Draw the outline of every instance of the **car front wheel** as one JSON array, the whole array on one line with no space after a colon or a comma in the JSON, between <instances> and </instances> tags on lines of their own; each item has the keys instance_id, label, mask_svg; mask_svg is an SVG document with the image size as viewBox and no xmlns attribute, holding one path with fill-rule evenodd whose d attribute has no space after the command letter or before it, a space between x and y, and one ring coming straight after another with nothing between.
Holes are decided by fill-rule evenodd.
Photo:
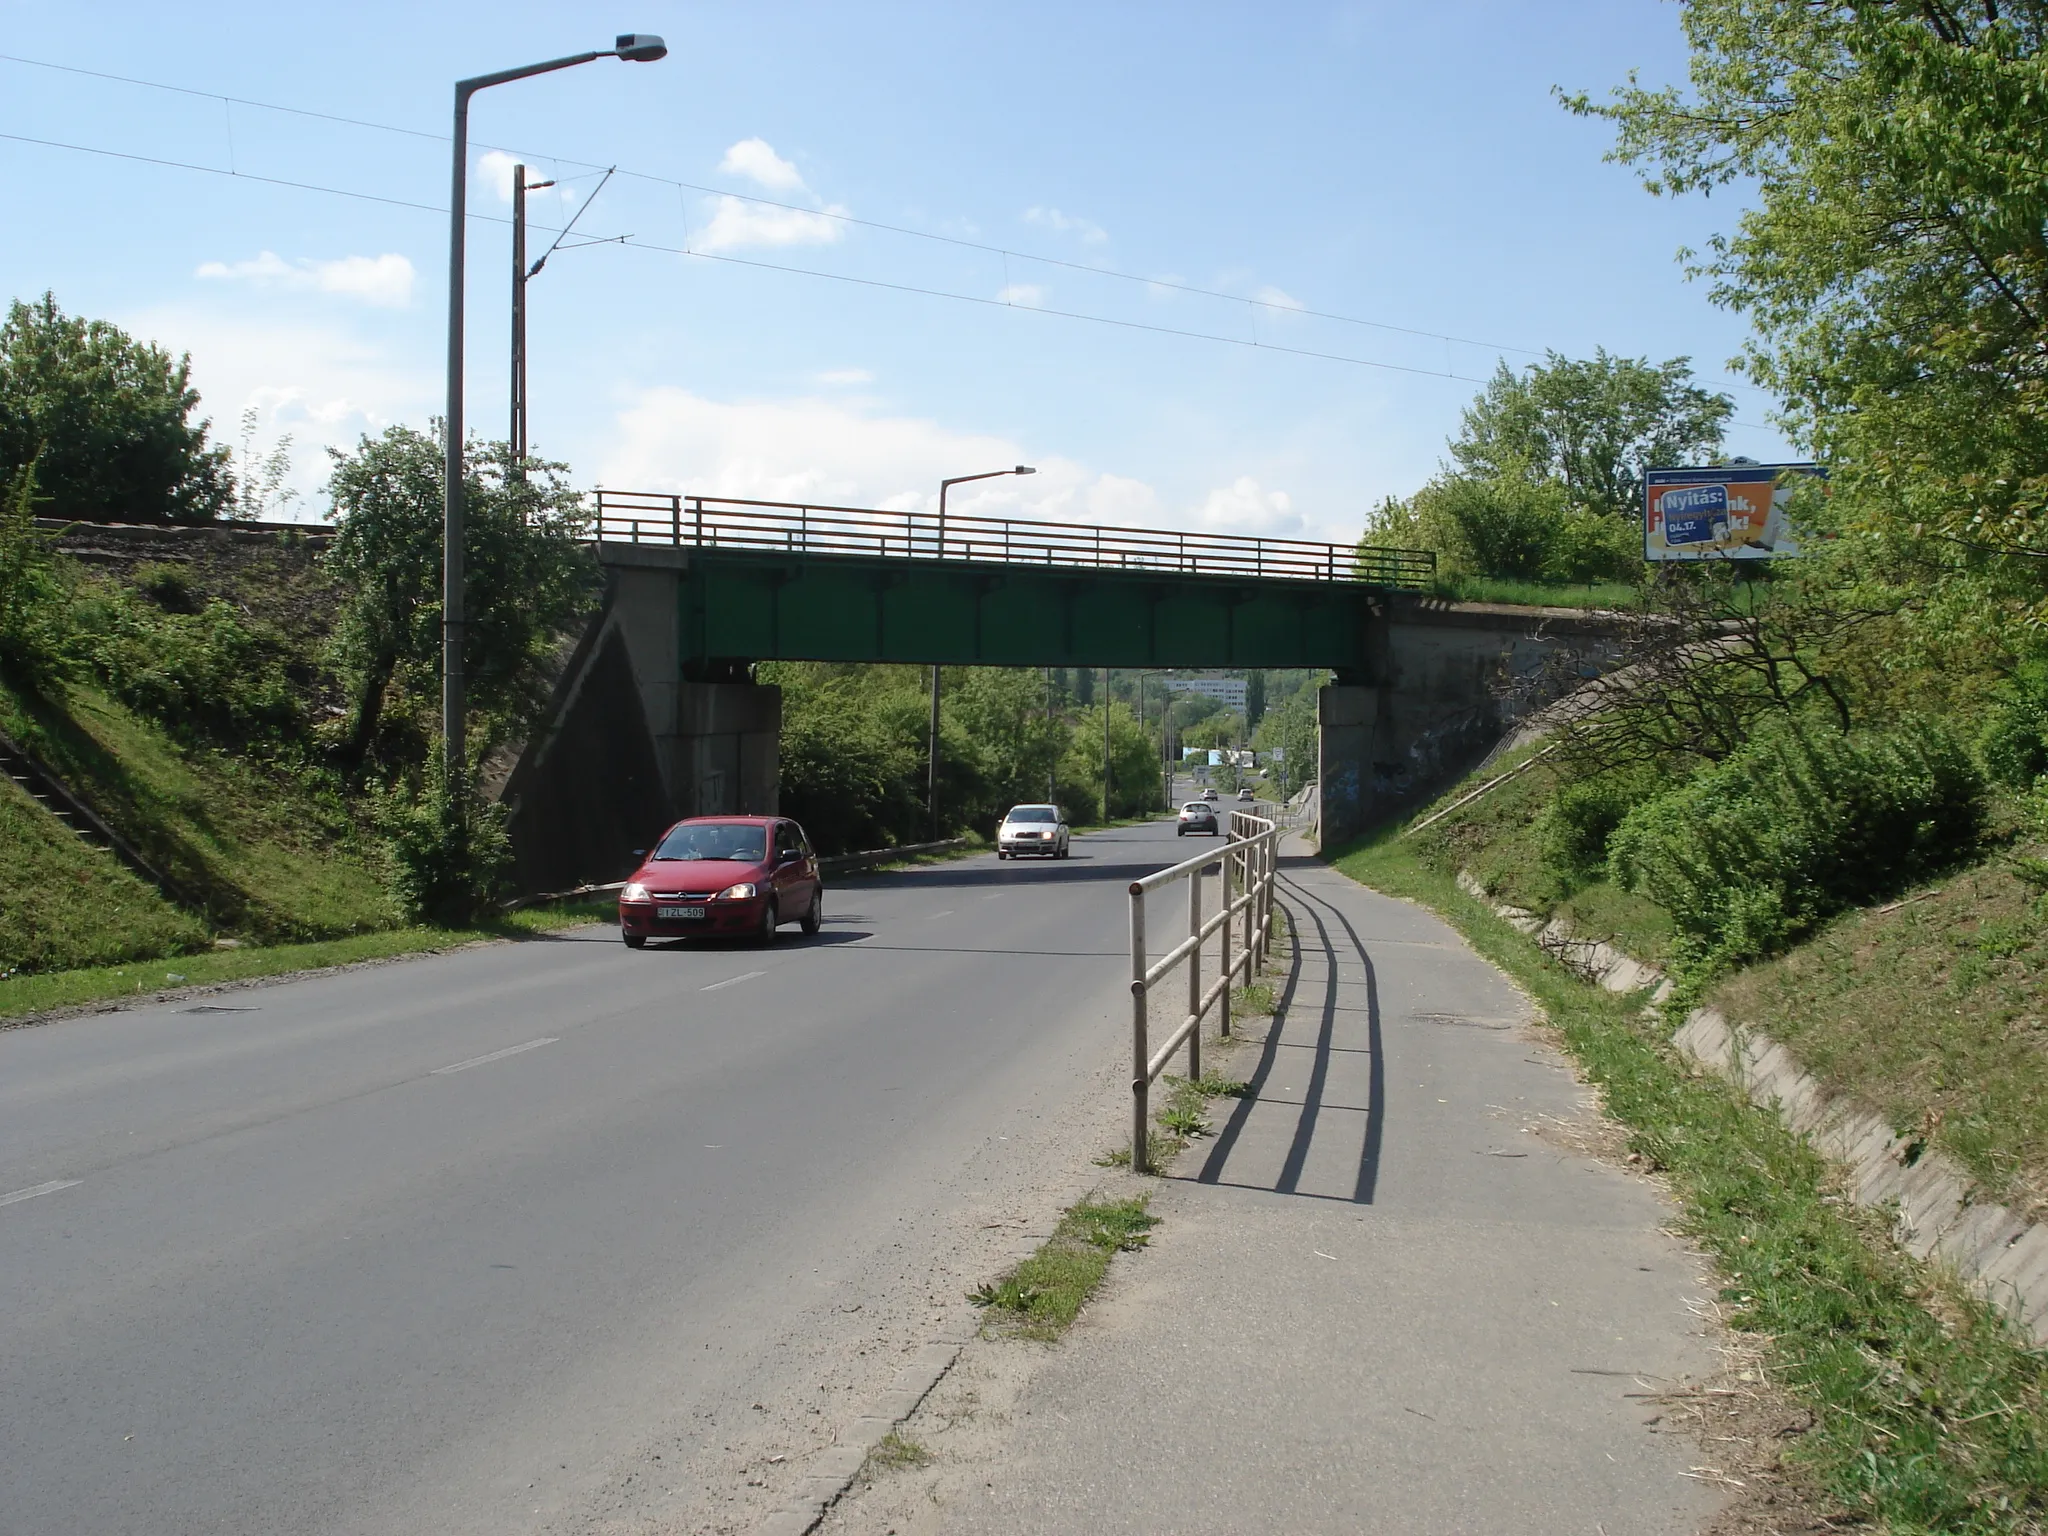
<instances>
[{"instance_id":1,"label":"car front wheel","mask_svg":"<svg viewBox=\"0 0 2048 1536\"><path fill-rule=\"evenodd\" d=\"M761 926L757 936L758 942L765 944L774 942L779 924L779 918L774 900L771 898L764 903Z\"/></svg>"},{"instance_id":2,"label":"car front wheel","mask_svg":"<svg viewBox=\"0 0 2048 1536\"><path fill-rule=\"evenodd\" d=\"M822 888L814 892L814 897L809 910L801 922L802 931L808 935L815 935L820 931L822 924Z\"/></svg>"},{"instance_id":3,"label":"car front wheel","mask_svg":"<svg viewBox=\"0 0 2048 1536\"><path fill-rule=\"evenodd\" d=\"M630 949L643 949L647 943L647 939L645 935L625 933L621 935L624 943Z\"/></svg>"}]
</instances>

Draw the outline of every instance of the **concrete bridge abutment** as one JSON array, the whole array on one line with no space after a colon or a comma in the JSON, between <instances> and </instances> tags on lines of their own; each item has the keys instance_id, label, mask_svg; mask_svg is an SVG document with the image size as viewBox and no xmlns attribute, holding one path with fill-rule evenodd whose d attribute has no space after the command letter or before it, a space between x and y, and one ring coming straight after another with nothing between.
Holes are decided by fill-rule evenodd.
<instances>
[{"instance_id":1,"label":"concrete bridge abutment","mask_svg":"<svg viewBox=\"0 0 2048 1536\"><path fill-rule=\"evenodd\" d=\"M685 552L646 546L624 560L607 558L605 592L599 612L566 660L545 715L547 726L525 745L501 793L514 850L516 883L526 892L557 890L620 878L667 824L688 815L774 814L779 788L780 689L750 682L743 667L688 667L681 653L678 618Z\"/></svg>"},{"instance_id":2,"label":"concrete bridge abutment","mask_svg":"<svg viewBox=\"0 0 2048 1536\"><path fill-rule=\"evenodd\" d=\"M1368 672L1338 675L1318 696L1320 742L1317 804L1320 846L1330 850L1412 810L1476 767L1523 717L1617 662L1620 636L1614 616L1595 611L1470 603L1397 595L1391 596Z\"/></svg>"}]
</instances>

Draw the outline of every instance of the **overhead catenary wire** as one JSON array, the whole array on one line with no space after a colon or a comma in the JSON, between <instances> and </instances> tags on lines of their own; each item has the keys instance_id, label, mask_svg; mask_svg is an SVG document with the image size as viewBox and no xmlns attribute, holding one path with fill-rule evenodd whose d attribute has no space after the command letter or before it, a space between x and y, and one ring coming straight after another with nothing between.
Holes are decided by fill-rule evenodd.
<instances>
[{"instance_id":1,"label":"overhead catenary wire","mask_svg":"<svg viewBox=\"0 0 2048 1536\"><path fill-rule=\"evenodd\" d=\"M822 209L534 150L519 150L477 142L475 148L583 168L607 181L615 174L688 192L693 191L997 256L1006 263L1011 258L1194 296L1247 304L1252 318L1251 338L1086 313L855 275L644 241L630 235L584 239L566 246L562 243L595 194L583 201L548 252L612 243L725 264L992 307L1019 309L1052 317L1483 386L1491 381L1459 373L1449 365L1448 347L1453 344L1531 356L1550 356L1550 352L1308 308L1298 303L1229 293L1171 279L1156 278L859 217L840 210ZM1260 309L1444 342L1447 367L1431 369L1260 340L1255 316ZM0 61L222 103L227 110L240 106L446 144L445 134L20 56L0 52ZM0 131L0 139L428 212L446 213L445 207L301 180L243 172L232 161L228 168ZM509 223L509 217L471 213L480 222ZM1768 393L1740 380L1719 380L1735 388ZM1735 420L1732 424L1755 432L1777 429Z\"/></svg>"},{"instance_id":2,"label":"overhead catenary wire","mask_svg":"<svg viewBox=\"0 0 2048 1536\"><path fill-rule=\"evenodd\" d=\"M1149 277L1112 268L864 218L836 209L812 207L633 169L608 168L572 157L476 142L475 148L576 166L715 197L729 197L755 205L826 219L837 223L1039 264L1165 291L1241 303L1278 312L1497 352L1533 357L1548 357L1550 350L1481 339L1313 308L1291 301L1228 293L1172 278ZM297 107L0 52L0 61L95 79L446 144L444 133ZM1757 393L1768 393L1742 380L1712 381ZM1406 371L1461 378L1447 370L1410 369Z\"/></svg>"},{"instance_id":3,"label":"overhead catenary wire","mask_svg":"<svg viewBox=\"0 0 2048 1536\"><path fill-rule=\"evenodd\" d=\"M1474 377L1212 333L1032 305L916 285L730 255L660 245L628 235L581 241L564 249L609 243L692 259L777 272L988 307L1294 355L1400 373L1482 384L1487 381ZM207 165L2 132L0 139L299 190L347 197L412 210L447 215L444 207L297 180L256 175ZM509 217L471 212L468 217L490 223L509 224Z\"/></svg>"}]
</instances>

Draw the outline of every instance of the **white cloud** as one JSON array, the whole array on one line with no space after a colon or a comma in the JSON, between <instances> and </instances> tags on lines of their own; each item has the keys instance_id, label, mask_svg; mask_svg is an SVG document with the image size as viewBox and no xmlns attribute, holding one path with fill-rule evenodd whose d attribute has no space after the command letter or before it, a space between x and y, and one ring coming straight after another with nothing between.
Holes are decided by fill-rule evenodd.
<instances>
[{"instance_id":1,"label":"white cloud","mask_svg":"<svg viewBox=\"0 0 2048 1536\"><path fill-rule=\"evenodd\" d=\"M1254 292L1253 298L1262 305L1274 308L1300 311L1307 308L1302 302L1278 288L1269 285L1261 287Z\"/></svg>"},{"instance_id":2,"label":"white cloud","mask_svg":"<svg viewBox=\"0 0 2048 1536\"><path fill-rule=\"evenodd\" d=\"M1040 285L1022 283L1005 285L995 295L997 302L1024 307L1043 307L1048 291Z\"/></svg>"},{"instance_id":3,"label":"white cloud","mask_svg":"<svg viewBox=\"0 0 2048 1536\"><path fill-rule=\"evenodd\" d=\"M215 261L202 264L194 273L199 279L237 281L296 291L314 291L356 298L374 306L395 308L409 305L416 273L408 257L392 252L377 256L349 256L327 261L302 258L289 263L267 249L254 259L231 263Z\"/></svg>"},{"instance_id":4,"label":"white cloud","mask_svg":"<svg viewBox=\"0 0 2048 1536\"><path fill-rule=\"evenodd\" d=\"M489 150L480 157L477 164L477 172L489 183L500 202L509 205L512 199L512 183L514 167L520 163L517 157L499 150Z\"/></svg>"},{"instance_id":5,"label":"white cloud","mask_svg":"<svg viewBox=\"0 0 2048 1536\"><path fill-rule=\"evenodd\" d=\"M600 484L616 489L926 512L935 510L939 479L1020 463L1036 465L1033 477L999 477L955 488L948 509L963 515L1271 536L1301 536L1305 525L1285 491L1267 489L1249 474L1211 490L1194 508L1171 505L1145 480L1095 470L1070 459L1042 456L1003 434L958 431L926 418L894 416L835 398L717 401L669 386L643 391L620 413L610 447L598 454Z\"/></svg>"},{"instance_id":6,"label":"white cloud","mask_svg":"<svg viewBox=\"0 0 2048 1536\"><path fill-rule=\"evenodd\" d=\"M1206 530L1250 536L1300 537L1306 529L1303 517L1293 510L1291 498L1285 491L1265 490L1251 476L1240 476L1229 485L1211 490L1194 515L1196 523Z\"/></svg>"},{"instance_id":7,"label":"white cloud","mask_svg":"<svg viewBox=\"0 0 2048 1536\"><path fill-rule=\"evenodd\" d=\"M513 197L513 171L521 162L520 157L498 150L490 150L478 158L477 171L488 183L499 202L509 207ZM536 191L535 182L545 181L552 182L554 194L567 204L577 203L582 198L576 186L559 182L530 162L526 162L528 171L529 207L535 206L536 197L547 195L545 191Z\"/></svg>"},{"instance_id":8,"label":"white cloud","mask_svg":"<svg viewBox=\"0 0 2048 1536\"><path fill-rule=\"evenodd\" d=\"M786 192L808 190L801 174L793 163L779 156L766 141L757 136L734 143L726 152L718 167L720 174L742 176L769 190Z\"/></svg>"},{"instance_id":9,"label":"white cloud","mask_svg":"<svg viewBox=\"0 0 2048 1536\"><path fill-rule=\"evenodd\" d=\"M966 514L1088 523L1167 521L1154 489L1136 480L1094 472L1070 460L1032 455L1023 445L1000 434L956 431L928 419L887 415L834 398L716 401L664 386L641 393L620 416L613 445L599 457L602 484L616 488L917 511L934 510L940 479L1020 463L1036 465L1033 477L1002 477L955 488L948 508Z\"/></svg>"},{"instance_id":10,"label":"white cloud","mask_svg":"<svg viewBox=\"0 0 2048 1536\"><path fill-rule=\"evenodd\" d=\"M841 218L847 210L836 206L817 212L769 206L723 195L716 200L710 224L691 242L696 249L713 252L751 247L833 244L844 238L846 227Z\"/></svg>"},{"instance_id":11,"label":"white cloud","mask_svg":"<svg viewBox=\"0 0 2048 1536\"><path fill-rule=\"evenodd\" d=\"M177 353L191 353L194 385L202 396L200 414L212 420L214 441L234 442L242 410L253 405L259 410L258 443L268 445L287 433L293 437L291 486L301 493L289 515L313 518L325 513L326 500L318 493L330 470L324 447L352 448L361 435L378 433L396 420L422 427L441 407L442 381L432 340L417 360L397 356L393 347L326 324L305 324L263 316L180 307L119 317L124 327Z\"/></svg>"},{"instance_id":12,"label":"white cloud","mask_svg":"<svg viewBox=\"0 0 2048 1536\"><path fill-rule=\"evenodd\" d=\"M1109 236L1103 228L1089 220L1066 214L1057 208L1043 207L1031 207L1023 216L1026 222L1049 228L1057 232L1077 234L1085 244L1099 244L1107 242Z\"/></svg>"},{"instance_id":13,"label":"white cloud","mask_svg":"<svg viewBox=\"0 0 2048 1536\"><path fill-rule=\"evenodd\" d=\"M817 383L829 386L854 386L874 382L875 375L869 370L861 368L840 368L820 371L813 376Z\"/></svg>"}]
</instances>

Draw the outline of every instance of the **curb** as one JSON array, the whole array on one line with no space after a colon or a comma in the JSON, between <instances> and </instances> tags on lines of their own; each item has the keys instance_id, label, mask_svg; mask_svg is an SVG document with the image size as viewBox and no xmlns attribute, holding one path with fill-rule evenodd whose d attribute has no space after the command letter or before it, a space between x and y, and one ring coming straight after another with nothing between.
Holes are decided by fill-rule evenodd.
<instances>
[{"instance_id":1,"label":"curb","mask_svg":"<svg viewBox=\"0 0 2048 1536\"><path fill-rule=\"evenodd\" d=\"M954 1364L966 1341L948 1338L925 1345L898 1372L891 1385L850 1427L843 1439L815 1454L790 1500L754 1526L754 1536L805 1536L852 1484L874 1447L911 1415Z\"/></svg>"},{"instance_id":2,"label":"curb","mask_svg":"<svg viewBox=\"0 0 2048 1536\"><path fill-rule=\"evenodd\" d=\"M1940 1263L2008 1316L2036 1346L2048 1346L2048 1225L2032 1225L2002 1204L1980 1198L1967 1172L1916 1134L1899 1135L1880 1117L1828 1093L1783 1046L1762 1032L1735 1024L1713 1007L1693 1009L1671 1040L1683 1057L1733 1083L1757 1106L1772 1111L1788 1129L1848 1171L1851 1196L1860 1207L1892 1207L1894 1238L1920 1260ZM1475 877L1462 869L1455 878L1459 889L1532 938L1568 969L1614 993L1630 993L1652 986L1650 1009L1669 997L1673 985L1664 974L1605 943L1574 938L1558 919L1547 922L1522 909L1496 904Z\"/></svg>"}]
</instances>

